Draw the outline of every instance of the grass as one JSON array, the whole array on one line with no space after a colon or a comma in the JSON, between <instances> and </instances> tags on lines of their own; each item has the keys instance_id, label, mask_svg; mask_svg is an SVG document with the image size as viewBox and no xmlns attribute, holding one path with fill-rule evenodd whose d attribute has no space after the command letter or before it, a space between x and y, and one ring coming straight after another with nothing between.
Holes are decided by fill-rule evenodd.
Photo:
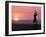
<instances>
[{"instance_id":1,"label":"grass","mask_svg":"<svg viewBox=\"0 0 46 37\"><path fill-rule=\"evenodd\" d=\"M40 30L41 28L41 24L12 24L12 31L16 31L23 30Z\"/></svg>"}]
</instances>

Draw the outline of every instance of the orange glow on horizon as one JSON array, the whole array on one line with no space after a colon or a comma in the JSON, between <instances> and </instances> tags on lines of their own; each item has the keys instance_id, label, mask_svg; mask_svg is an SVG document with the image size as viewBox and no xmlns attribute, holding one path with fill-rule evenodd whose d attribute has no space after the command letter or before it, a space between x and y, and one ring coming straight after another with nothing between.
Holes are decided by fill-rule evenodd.
<instances>
[{"instance_id":1,"label":"orange glow on horizon","mask_svg":"<svg viewBox=\"0 0 46 37\"><path fill-rule=\"evenodd\" d=\"M16 18L13 20L17 21L20 19Z\"/></svg>"}]
</instances>

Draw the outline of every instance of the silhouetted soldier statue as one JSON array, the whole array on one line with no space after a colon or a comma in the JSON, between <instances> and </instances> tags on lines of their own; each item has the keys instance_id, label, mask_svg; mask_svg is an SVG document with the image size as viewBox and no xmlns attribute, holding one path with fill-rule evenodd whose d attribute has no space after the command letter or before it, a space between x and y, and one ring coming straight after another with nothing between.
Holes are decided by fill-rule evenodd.
<instances>
[{"instance_id":1,"label":"silhouetted soldier statue","mask_svg":"<svg viewBox=\"0 0 46 37\"><path fill-rule=\"evenodd\" d=\"M34 13L34 17L33 24L36 23L37 25L37 18L36 20L37 12L35 9Z\"/></svg>"}]
</instances>

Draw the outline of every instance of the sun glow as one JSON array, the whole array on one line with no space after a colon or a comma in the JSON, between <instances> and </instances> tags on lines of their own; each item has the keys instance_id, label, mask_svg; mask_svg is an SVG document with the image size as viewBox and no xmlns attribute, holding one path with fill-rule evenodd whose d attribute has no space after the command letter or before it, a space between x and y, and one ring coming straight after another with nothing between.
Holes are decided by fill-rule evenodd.
<instances>
[{"instance_id":1,"label":"sun glow","mask_svg":"<svg viewBox=\"0 0 46 37\"><path fill-rule=\"evenodd\" d=\"M20 19L16 18L14 19L17 21Z\"/></svg>"}]
</instances>

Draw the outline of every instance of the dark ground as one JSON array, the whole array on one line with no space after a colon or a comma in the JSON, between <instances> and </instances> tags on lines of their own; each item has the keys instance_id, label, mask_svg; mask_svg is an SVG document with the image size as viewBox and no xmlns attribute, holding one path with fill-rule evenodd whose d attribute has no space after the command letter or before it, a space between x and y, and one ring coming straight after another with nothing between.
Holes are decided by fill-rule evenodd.
<instances>
[{"instance_id":1,"label":"dark ground","mask_svg":"<svg viewBox=\"0 0 46 37\"><path fill-rule=\"evenodd\" d=\"M40 30L41 28L41 24L12 24L12 31L24 30Z\"/></svg>"}]
</instances>

